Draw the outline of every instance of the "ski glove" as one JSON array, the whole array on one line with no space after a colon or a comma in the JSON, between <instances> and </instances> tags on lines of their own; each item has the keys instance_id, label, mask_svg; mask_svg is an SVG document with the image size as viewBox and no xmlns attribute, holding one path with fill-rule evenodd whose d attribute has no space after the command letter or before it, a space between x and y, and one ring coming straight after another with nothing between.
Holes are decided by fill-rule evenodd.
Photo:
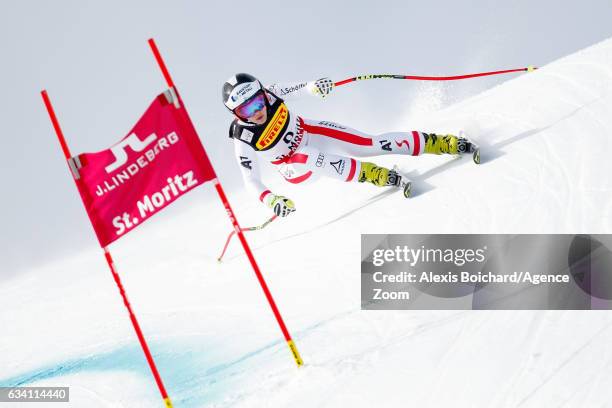
<instances>
[{"instance_id":1,"label":"ski glove","mask_svg":"<svg viewBox=\"0 0 612 408\"><path fill-rule=\"evenodd\" d=\"M268 206L273 209L274 213L278 216L283 217L287 216L296 210L293 201L283 196L279 196L273 195L271 199L268 202Z\"/></svg>"},{"instance_id":2,"label":"ski glove","mask_svg":"<svg viewBox=\"0 0 612 408\"><path fill-rule=\"evenodd\" d=\"M314 95L324 98L334 89L335 85L333 81L329 78L322 78L315 81L308 82L307 87L310 92Z\"/></svg>"}]
</instances>

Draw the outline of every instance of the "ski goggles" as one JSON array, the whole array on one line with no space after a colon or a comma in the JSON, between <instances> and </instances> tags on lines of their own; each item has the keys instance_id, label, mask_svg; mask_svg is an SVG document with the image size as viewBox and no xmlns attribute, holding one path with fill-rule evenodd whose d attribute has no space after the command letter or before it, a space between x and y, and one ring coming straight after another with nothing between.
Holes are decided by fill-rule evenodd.
<instances>
[{"instance_id":1,"label":"ski goggles","mask_svg":"<svg viewBox=\"0 0 612 408\"><path fill-rule=\"evenodd\" d=\"M254 95L242 104L233 110L236 115L243 119L247 119L253 116L257 112L264 108L265 104L265 97L263 92L259 91Z\"/></svg>"}]
</instances>

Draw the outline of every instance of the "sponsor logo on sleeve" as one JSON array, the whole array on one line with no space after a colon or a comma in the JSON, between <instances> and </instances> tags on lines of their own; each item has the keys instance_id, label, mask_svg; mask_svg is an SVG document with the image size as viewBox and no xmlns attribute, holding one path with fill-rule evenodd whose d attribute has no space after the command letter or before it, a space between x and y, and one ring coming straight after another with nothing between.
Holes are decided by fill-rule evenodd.
<instances>
[{"instance_id":1,"label":"sponsor logo on sleeve","mask_svg":"<svg viewBox=\"0 0 612 408\"><path fill-rule=\"evenodd\" d=\"M282 88L280 89L281 96L287 95L287 94L295 92L303 88L308 84L306 83L301 83L293 86Z\"/></svg>"},{"instance_id":2,"label":"sponsor logo on sleeve","mask_svg":"<svg viewBox=\"0 0 612 408\"><path fill-rule=\"evenodd\" d=\"M319 125L331 128L333 128L345 130L347 128L336 123L327 121L321 121L317 123L319 124Z\"/></svg>"}]
</instances>

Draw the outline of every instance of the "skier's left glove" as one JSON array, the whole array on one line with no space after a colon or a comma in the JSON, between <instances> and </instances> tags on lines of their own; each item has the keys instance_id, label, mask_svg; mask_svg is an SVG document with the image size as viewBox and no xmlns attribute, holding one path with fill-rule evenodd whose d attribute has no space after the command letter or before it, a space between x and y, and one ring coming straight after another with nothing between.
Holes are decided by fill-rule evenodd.
<instances>
[{"instance_id":1,"label":"skier's left glove","mask_svg":"<svg viewBox=\"0 0 612 408\"><path fill-rule=\"evenodd\" d=\"M268 202L268 206L273 209L274 213L278 216L283 217L287 216L296 210L295 206L292 200L288 199L287 197L281 196L272 195Z\"/></svg>"},{"instance_id":2,"label":"skier's left glove","mask_svg":"<svg viewBox=\"0 0 612 408\"><path fill-rule=\"evenodd\" d=\"M315 81L308 82L307 88L311 94L324 98L330 93L331 93L335 86L335 83L329 78L322 78Z\"/></svg>"}]
</instances>

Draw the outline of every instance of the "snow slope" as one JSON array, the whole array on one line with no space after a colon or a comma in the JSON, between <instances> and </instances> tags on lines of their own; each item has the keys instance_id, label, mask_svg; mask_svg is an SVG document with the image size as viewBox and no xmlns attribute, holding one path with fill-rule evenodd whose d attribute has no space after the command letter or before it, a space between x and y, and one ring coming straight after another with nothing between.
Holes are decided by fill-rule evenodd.
<instances>
[{"instance_id":1,"label":"snow slope","mask_svg":"<svg viewBox=\"0 0 612 408\"><path fill-rule=\"evenodd\" d=\"M274 179L271 186L296 200L298 213L249 236L257 258L307 366L297 370L256 281L235 241L222 265L215 260L231 227L208 184L111 247L124 283L176 407L400 407L480 406L494 407L612 407L612 312L576 311L360 311L360 233L612 233L612 178L608 152L612 147L612 38L442 111L403 119L397 126L439 132L465 130L483 146L483 166L474 166L469 159L451 160L446 157L386 158L379 163L399 163L415 182L415 197L408 201L370 186L340 184L325 180L303 188ZM70 385L72 407L154 407L162 404L100 251L92 249L6 281L0 287L0 385ZM269 215L256 202L236 193L229 196L243 226L261 222Z\"/></svg>"}]
</instances>

